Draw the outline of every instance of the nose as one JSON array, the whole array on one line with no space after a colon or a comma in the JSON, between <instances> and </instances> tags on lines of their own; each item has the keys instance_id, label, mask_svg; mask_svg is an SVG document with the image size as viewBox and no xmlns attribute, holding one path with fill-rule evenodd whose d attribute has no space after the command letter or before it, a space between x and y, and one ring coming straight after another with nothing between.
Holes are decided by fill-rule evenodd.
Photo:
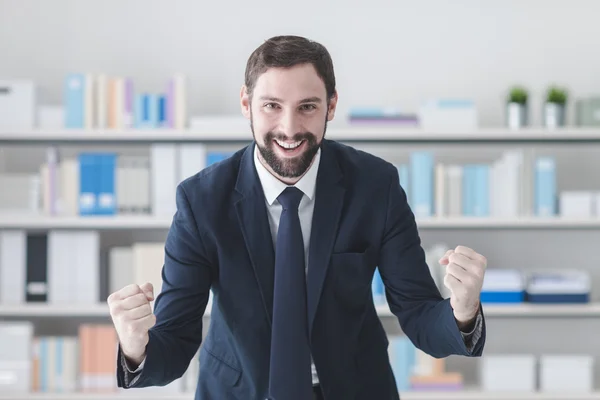
<instances>
[{"instance_id":1,"label":"nose","mask_svg":"<svg viewBox=\"0 0 600 400\"><path fill-rule=\"evenodd\" d=\"M288 137L292 137L296 134L301 131L300 128L300 119L292 110L282 113L280 123L280 128L281 132L285 134Z\"/></svg>"}]
</instances>

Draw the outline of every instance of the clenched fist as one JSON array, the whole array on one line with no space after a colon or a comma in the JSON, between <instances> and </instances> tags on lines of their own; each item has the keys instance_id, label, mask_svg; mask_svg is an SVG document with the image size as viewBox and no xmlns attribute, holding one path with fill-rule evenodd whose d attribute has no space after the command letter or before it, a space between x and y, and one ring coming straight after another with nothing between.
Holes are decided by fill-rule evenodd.
<instances>
[{"instance_id":1,"label":"clenched fist","mask_svg":"<svg viewBox=\"0 0 600 400\"><path fill-rule=\"evenodd\" d=\"M460 323L467 324L475 318L479 309L480 295L483 283L485 270L487 266L487 261L484 256L465 246L458 246L453 250L449 250L440 260L441 265L447 265L444 280L444 284L451 292L451 297L450 301L452 306L455 318Z\"/></svg>"},{"instance_id":2,"label":"clenched fist","mask_svg":"<svg viewBox=\"0 0 600 400\"><path fill-rule=\"evenodd\" d=\"M123 354L132 364L139 365L145 356L146 346L149 339L148 332L151 327L153 327L156 321L150 302L154 299L153 288L152 283L146 283L140 286L135 284L129 285L118 291L111 294L107 300L109 307L111 317L117 333Z\"/></svg>"}]
</instances>

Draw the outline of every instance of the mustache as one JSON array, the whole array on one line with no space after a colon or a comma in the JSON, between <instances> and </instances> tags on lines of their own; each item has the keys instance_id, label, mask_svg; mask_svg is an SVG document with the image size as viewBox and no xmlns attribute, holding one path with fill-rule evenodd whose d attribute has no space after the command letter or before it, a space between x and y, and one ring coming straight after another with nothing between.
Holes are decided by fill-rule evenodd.
<instances>
[{"instance_id":1,"label":"mustache","mask_svg":"<svg viewBox=\"0 0 600 400\"><path fill-rule=\"evenodd\" d=\"M265 136L266 141L271 141L276 139L284 141L287 140L292 140L297 141L304 140L311 141L316 140L316 136L310 132L303 132L294 134L291 138L284 134L270 131Z\"/></svg>"}]
</instances>

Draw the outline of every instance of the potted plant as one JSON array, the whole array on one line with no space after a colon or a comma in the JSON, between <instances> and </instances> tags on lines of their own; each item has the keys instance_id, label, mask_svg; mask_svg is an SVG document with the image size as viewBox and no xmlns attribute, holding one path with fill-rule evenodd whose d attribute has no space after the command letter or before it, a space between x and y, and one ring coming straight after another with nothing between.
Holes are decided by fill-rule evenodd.
<instances>
[{"instance_id":1,"label":"potted plant","mask_svg":"<svg viewBox=\"0 0 600 400\"><path fill-rule=\"evenodd\" d=\"M565 125L566 115L567 92L565 89L555 86L551 86L548 90L544 107L544 123L547 128L553 128L560 127Z\"/></svg>"},{"instance_id":2,"label":"potted plant","mask_svg":"<svg viewBox=\"0 0 600 400\"><path fill-rule=\"evenodd\" d=\"M528 93L527 89L521 86L515 86L510 90L507 102L507 125L512 129L517 129L526 126L528 123Z\"/></svg>"}]
</instances>

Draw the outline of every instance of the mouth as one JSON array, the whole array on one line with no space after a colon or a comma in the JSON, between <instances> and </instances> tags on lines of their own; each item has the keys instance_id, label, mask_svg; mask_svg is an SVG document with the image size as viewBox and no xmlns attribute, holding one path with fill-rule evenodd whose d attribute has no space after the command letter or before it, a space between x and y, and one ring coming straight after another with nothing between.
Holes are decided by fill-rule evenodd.
<instances>
[{"instance_id":1,"label":"mouth","mask_svg":"<svg viewBox=\"0 0 600 400\"><path fill-rule=\"evenodd\" d=\"M278 148L279 152L287 156L294 156L300 153L305 146L306 140L304 139L297 141L284 141L276 139L275 138L274 142L276 146L274 147Z\"/></svg>"}]
</instances>

